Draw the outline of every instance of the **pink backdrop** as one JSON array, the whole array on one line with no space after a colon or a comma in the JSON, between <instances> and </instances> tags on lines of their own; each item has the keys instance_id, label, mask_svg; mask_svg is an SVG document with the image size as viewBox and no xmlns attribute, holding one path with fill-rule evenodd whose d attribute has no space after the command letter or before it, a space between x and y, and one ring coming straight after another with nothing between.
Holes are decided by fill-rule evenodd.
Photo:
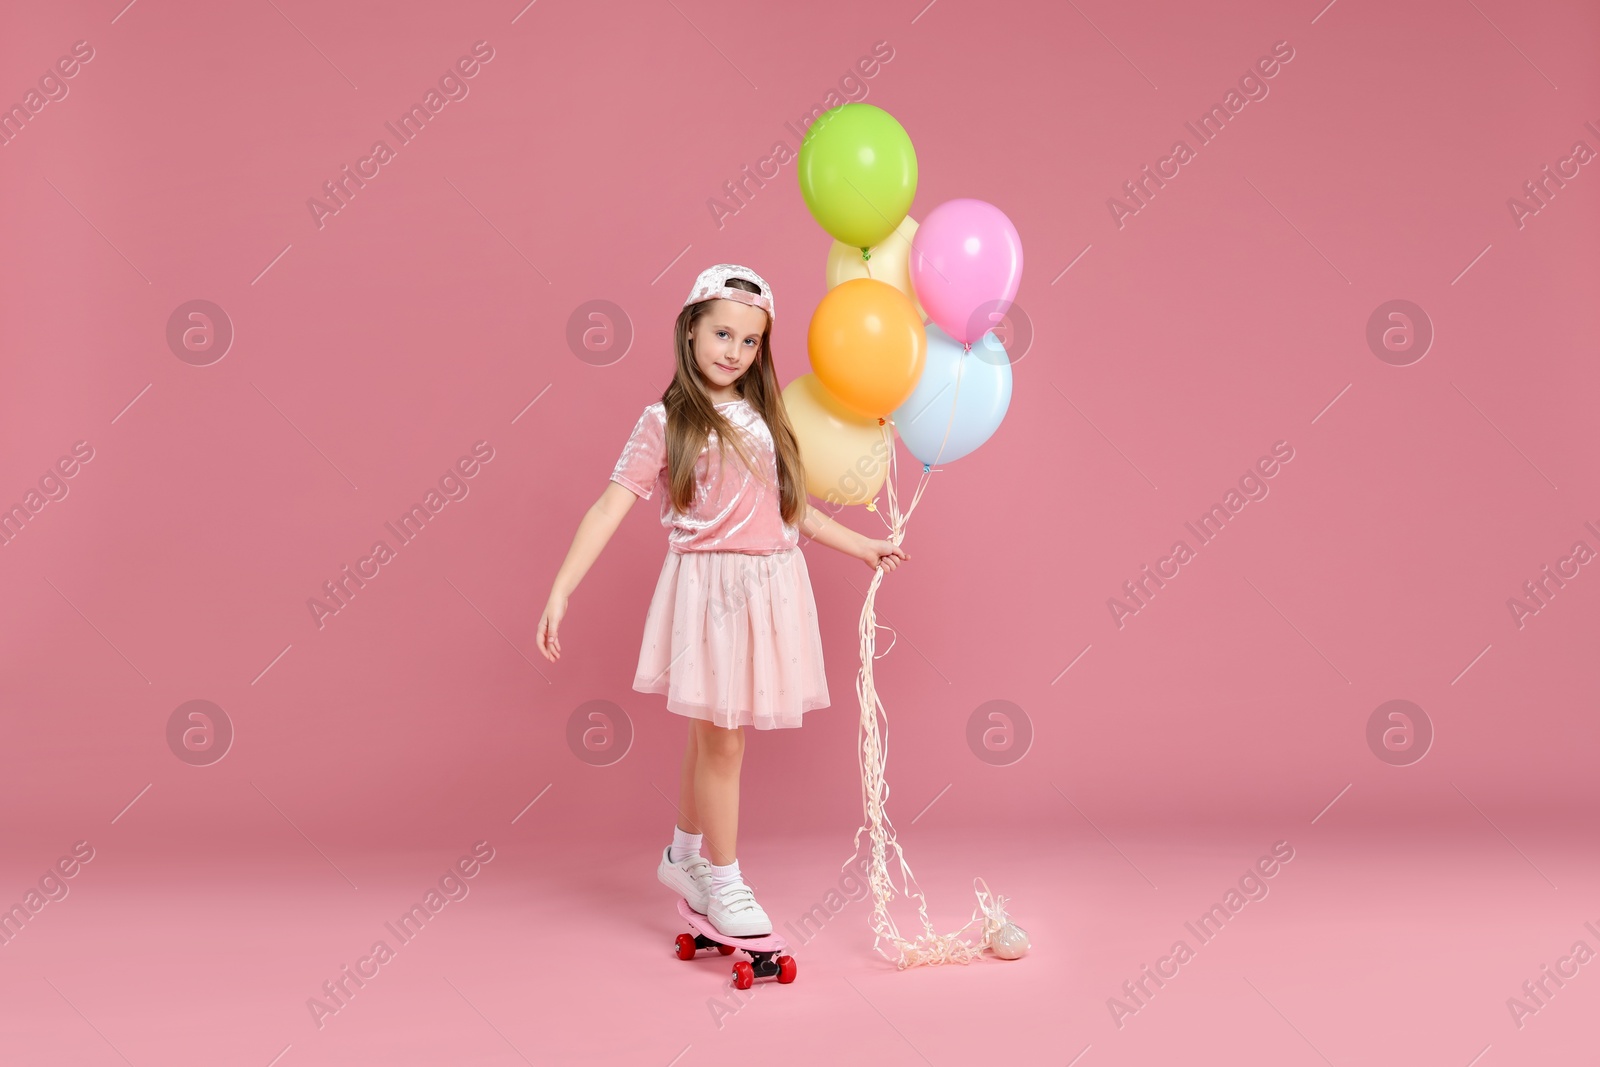
<instances>
[{"instance_id":1,"label":"pink backdrop","mask_svg":"<svg viewBox=\"0 0 1600 1067\"><path fill-rule=\"evenodd\" d=\"M565 4L112 3L18 8L0 42L0 101L18 101L83 40L93 53L0 149L6 244L0 288L0 506L56 492L0 549L6 860L23 879L85 839L114 854L447 852L515 828L526 851L615 836L656 839L668 830L685 722L629 687L645 610L666 546L653 501L636 507L573 598L556 666L537 656L532 631L578 520L601 491L633 422L669 381L671 320L698 269L718 261L750 263L772 283L783 310L773 345L783 383L807 371L805 333L831 240L805 211L791 162L737 206L723 186L764 162L839 85L898 117L919 153L915 219L954 196L988 199L1014 220L1028 255L1018 306L1033 330L1004 424L981 449L937 472L904 542L913 560L884 582L878 689L889 710L891 816L980 834L999 822L1049 835L1228 825L1263 846L1336 801L1342 824L1509 837L1593 823L1600 575L1571 557L1575 541L1599 552L1596 177L1570 156L1600 147L1593 9L1559 2L1529 20L1508 4L1146 6ZM808 543L833 700L800 730L750 737L742 829L752 842L805 830L847 842L859 820L855 623L870 574L860 563ZM476 444L481 460L424 530L320 626L307 602L360 558ZM235 731L225 758L201 767L178 758L168 722L187 700L213 701ZM589 700L617 705L634 735L621 760L593 767L568 747L569 719ZM1434 734L1425 759L1397 766L1369 743L1368 719L1391 699L1419 706ZM1187 529L1277 445L1289 458L1208 544ZM211 301L232 325L231 345L181 359L169 323L194 300ZM969 747L969 720L989 701L1007 701L1027 754L986 763ZM1393 300L1411 301L1434 336L1424 354L1369 344L1369 321ZM409 143L387 129L479 42L478 64ZM1183 539L1194 556L1121 624L1107 604ZM336 212L318 219L307 205L383 138L395 151ZM573 346L570 325L590 301L612 301L627 351ZM1125 189L1182 139L1195 151L1142 205ZM1569 576L1521 625L1507 603L1548 565ZM1204 145L1189 128L1234 88L1249 101ZM77 444L90 457L57 483L46 476ZM867 533L879 518L849 507L841 520ZM903 499L921 466L900 452ZM1279 48L1271 77L1247 77Z\"/></svg>"}]
</instances>

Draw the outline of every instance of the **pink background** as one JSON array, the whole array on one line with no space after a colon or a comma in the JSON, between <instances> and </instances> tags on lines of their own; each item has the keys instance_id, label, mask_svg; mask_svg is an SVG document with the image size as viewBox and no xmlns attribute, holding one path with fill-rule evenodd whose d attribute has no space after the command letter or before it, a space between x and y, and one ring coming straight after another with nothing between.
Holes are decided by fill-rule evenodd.
<instances>
[{"instance_id":1,"label":"pink background","mask_svg":"<svg viewBox=\"0 0 1600 1067\"><path fill-rule=\"evenodd\" d=\"M805 211L791 163L719 226L706 202L770 151L879 40L894 50L856 97L891 111L915 143L921 173L912 218L955 196L988 199L1012 218L1028 255L1018 304L1034 328L1004 424L982 448L936 473L904 541L913 560L885 580L877 687L889 711L891 813L945 929L966 921L969 876L1086 852L1052 883L993 886L1032 910L1083 991L1050 998L1090 1036L1037 1046L1064 1064L1092 1039L1116 1043L1102 1001L1169 937L1161 917L1096 969L1080 951L1106 871L1180 865L1188 841L1238 839L1168 910L1191 915L1274 841L1340 833L1357 859L1455 839L1488 857L1401 899L1438 910L1470 881L1509 880L1481 909L1541 912L1549 922L1480 967L1471 1023L1430 1016L1427 1031L1510 1036L1502 1000L1599 916L1571 834L1593 835L1600 579L1589 565L1519 630L1506 602L1600 523L1594 424L1598 193L1588 165L1519 229L1506 202L1600 127L1595 12L1586 5L1437 4L900 5L504 4L114 3L19 8L0 37L0 103L17 99L79 39L95 56L0 154L7 252L0 281L0 504L10 507L80 439L95 456L0 554L5 904L78 839L94 843L103 885L140 885L183 926L171 872L197 865L218 939L305 893L346 891L331 870L391 869L403 897L482 838L513 859L498 892L563 910L575 889L543 859L590 852L671 926L649 871L670 827L685 722L628 686L665 539L652 502L635 508L573 598L557 665L538 657L532 631L579 518L600 493L634 420L670 379L672 316L703 265L742 261L772 282L780 309L773 347L783 383L807 371L804 336L831 240ZM833 700L800 730L748 738L740 853L820 841L801 896L831 882L860 819L854 629L870 573L858 562L808 543ZM126 894L49 911L13 945L12 1002L55 1017L90 1064L111 1054L36 976L105 975L92 922L128 935ZM319 630L305 604L481 440L495 455L420 537ZM305 1022L300 1002L373 925L363 916L316 957L279 962L288 978L198 1048L266 1064ZM320 229L305 205L478 40L495 54L429 126ZM1279 440L1295 455L1227 529L1121 629L1106 605ZM1106 206L1277 42L1295 52L1220 135L1119 229ZM1422 706L1437 735L1420 763L1388 766L1367 748L1367 717L1397 697ZM167 719L192 698L220 704L237 732L224 760L194 768L167 748ZM221 305L237 334L221 361L193 367L167 347L168 316L193 298ZM1420 362L1389 366L1366 346L1368 316L1397 297L1422 306L1436 335ZM568 717L591 699L619 704L635 735L621 761L593 768L567 748ZM967 749L967 719L991 699L1017 704L1035 733L1024 759L991 767ZM620 305L635 335L624 357L598 367L568 347L568 319L592 299ZM95 1022L126 1009L135 1063L181 1058L108 984ZM871 936L859 911L834 947L867 967ZM242 895L265 872L304 883L262 902ZM1563 1024L1574 1029L1600 992L1575 988ZM1488 1038L1423 1050L1465 1064ZM1326 1014L1322 1041L1340 1039L1337 1002L1309 996ZM900 451L901 497L908 500L921 465ZM1322 922L1306 900L1281 937ZM668 1063L684 1040L630 1050ZM841 521L879 532L878 516L849 507ZM1156 1028L1187 1048L1176 1007ZM295 1062L359 1062L321 1048Z\"/></svg>"}]
</instances>

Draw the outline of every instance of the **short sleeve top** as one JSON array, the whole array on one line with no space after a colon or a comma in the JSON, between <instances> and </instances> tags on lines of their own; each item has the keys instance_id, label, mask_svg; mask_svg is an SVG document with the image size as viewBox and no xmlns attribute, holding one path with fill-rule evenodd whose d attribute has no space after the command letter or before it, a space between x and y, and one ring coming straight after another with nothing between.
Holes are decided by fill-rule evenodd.
<instances>
[{"instance_id":1,"label":"short sleeve top","mask_svg":"<svg viewBox=\"0 0 1600 1067\"><path fill-rule=\"evenodd\" d=\"M783 523L776 486L778 481L776 454L770 429L755 407L743 398L714 405L729 422L744 434L742 442L767 479L765 484L744 467L730 448L726 466L717 452L717 433L712 430L695 466L695 493L687 514L676 511L671 500L665 438L666 415L663 401L645 407L610 477L646 501L659 492L662 525L668 529L669 551L735 551L750 554L770 554L799 546L798 525Z\"/></svg>"}]
</instances>

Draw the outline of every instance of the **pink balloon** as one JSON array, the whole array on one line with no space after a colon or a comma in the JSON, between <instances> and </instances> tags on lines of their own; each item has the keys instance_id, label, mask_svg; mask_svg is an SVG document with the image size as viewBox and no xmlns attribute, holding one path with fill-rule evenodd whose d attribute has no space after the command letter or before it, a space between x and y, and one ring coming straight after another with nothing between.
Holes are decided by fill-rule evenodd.
<instances>
[{"instance_id":1,"label":"pink balloon","mask_svg":"<svg viewBox=\"0 0 1600 1067\"><path fill-rule=\"evenodd\" d=\"M978 199L958 198L937 205L921 222L913 238L910 272L915 294L932 321L957 341L971 345L992 328L1011 304L1018 291L1023 264L1023 251L1018 233L1008 217L994 205Z\"/></svg>"}]
</instances>

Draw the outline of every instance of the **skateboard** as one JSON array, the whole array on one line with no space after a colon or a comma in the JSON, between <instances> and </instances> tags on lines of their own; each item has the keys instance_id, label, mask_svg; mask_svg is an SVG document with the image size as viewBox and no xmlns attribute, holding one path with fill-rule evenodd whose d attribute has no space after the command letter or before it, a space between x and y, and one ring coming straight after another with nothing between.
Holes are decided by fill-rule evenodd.
<instances>
[{"instance_id":1,"label":"skateboard","mask_svg":"<svg viewBox=\"0 0 1600 1067\"><path fill-rule=\"evenodd\" d=\"M741 990L750 988L755 978L776 976L779 983L786 984L793 982L796 976L796 963L792 956L782 953L789 947L777 933L752 937L732 937L719 932L705 915L692 910L686 899L679 898L677 911L695 932L679 934L675 941L675 952L679 959L692 960L698 950L715 947L724 957L742 949L751 958L736 960L733 965L734 985Z\"/></svg>"}]
</instances>

